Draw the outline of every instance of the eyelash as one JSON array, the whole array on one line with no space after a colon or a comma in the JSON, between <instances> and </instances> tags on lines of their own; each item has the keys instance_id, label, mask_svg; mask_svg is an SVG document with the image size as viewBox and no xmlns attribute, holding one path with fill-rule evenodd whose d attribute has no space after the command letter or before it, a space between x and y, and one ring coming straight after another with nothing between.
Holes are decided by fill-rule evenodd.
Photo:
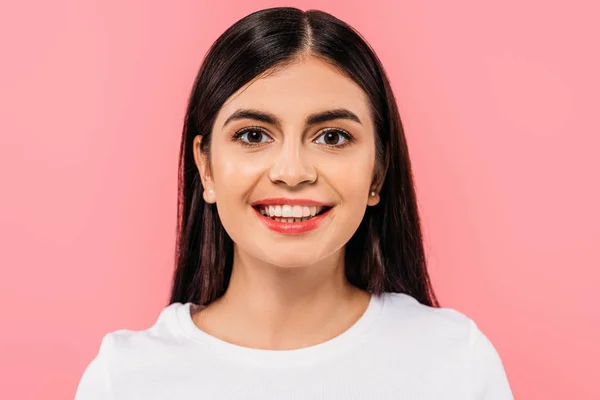
<instances>
[{"instance_id":1,"label":"eyelash","mask_svg":"<svg viewBox=\"0 0 600 400\"><path fill-rule=\"evenodd\" d=\"M238 142L245 147L256 147L261 145L265 143L258 143L254 144L243 141L241 138L244 134L253 131L258 131L267 136L270 137L265 131L265 130L258 126L250 126L241 129L235 132L232 138L233 141ZM318 138L330 132L334 132L339 134L347 140L339 145L333 145L323 144L330 148L339 149L344 148L350 145L354 142L354 137L349 133L341 129L337 128L326 128L316 137Z\"/></svg>"}]
</instances>

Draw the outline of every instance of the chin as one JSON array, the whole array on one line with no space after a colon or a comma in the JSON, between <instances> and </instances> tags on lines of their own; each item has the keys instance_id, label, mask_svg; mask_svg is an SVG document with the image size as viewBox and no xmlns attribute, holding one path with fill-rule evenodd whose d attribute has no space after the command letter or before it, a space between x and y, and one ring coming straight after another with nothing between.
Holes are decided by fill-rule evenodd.
<instances>
[{"instance_id":1,"label":"chin","mask_svg":"<svg viewBox=\"0 0 600 400\"><path fill-rule=\"evenodd\" d=\"M283 268L298 268L307 267L316 264L319 260L312 258L301 258L295 257L284 256L280 257L270 257L269 263L277 266Z\"/></svg>"},{"instance_id":2,"label":"chin","mask_svg":"<svg viewBox=\"0 0 600 400\"><path fill-rule=\"evenodd\" d=\"M303 254L296 248L289 251L280 251L284 249L280 249L276 252L271 251L267 256L261 257L265 262L283 268L299 268L311 266L319 262L323 258L316 256L316 253L308 253L304 252Z\"/></svg>"}]
</instances>

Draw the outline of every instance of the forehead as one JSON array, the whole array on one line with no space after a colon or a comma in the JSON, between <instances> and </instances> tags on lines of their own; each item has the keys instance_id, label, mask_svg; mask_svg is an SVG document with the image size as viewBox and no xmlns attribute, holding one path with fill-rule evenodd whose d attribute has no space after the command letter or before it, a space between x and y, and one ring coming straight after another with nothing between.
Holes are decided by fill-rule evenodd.
<instances>
[{"instance_id":1,"label":"forehead","mask_svg":"<svg viewBox=\"0 0 600 400\"><path fill-rule=\"evenodd\" d=\"M362 121L370 121L368 100L366 94L356 83L329 64L313 57L309 57L300 61L295 62L263 77L258 77L241 88L226 101L218 114L217 121L223 121L236 110L242 108L260 109L277 115L285 122L292 123L303 120L309 114L334 108L346 108L358 115Z\"/></svg>"}]
</instances>

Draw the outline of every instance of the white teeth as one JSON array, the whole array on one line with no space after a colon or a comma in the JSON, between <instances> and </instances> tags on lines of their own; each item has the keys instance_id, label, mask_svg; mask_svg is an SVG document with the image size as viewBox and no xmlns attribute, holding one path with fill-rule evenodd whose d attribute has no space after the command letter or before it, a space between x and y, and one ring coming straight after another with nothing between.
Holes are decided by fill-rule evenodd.
<instances>
[{"instance_id":1,"label":"white teeth","mask_svg":"<svg viewBox=\"0 0 600 400\"><path fill-rule=\"evenodd\" d=\"M305 221L313 217L322 211L325 207L313 206L271 205L269 206L261 206L257 209L261 214L275 219L276 221L283 222L298 222Z\"/></svg>"},{"instance_id":2,"label":"white teeth","mask_svg":"<svg viewBox=\"0 0 600 400\"><path fill-rule=\"evenodd\" d=\"M283 205L282 208L282 216L287 218L289 217L293 217L293 207L289 205Z\"/></svg>"},{"instance_id":3,"label":"white teeth","mask_svg":"<svg viewBox=\"0 0 600 400\"><path fill-rule=\"evenodd\" d=\"M296 218L302 218L303 212L303 207L301 206L296 206L298 205L294 206L293 207L293 217Z\"/></svg>"}]
</instances>

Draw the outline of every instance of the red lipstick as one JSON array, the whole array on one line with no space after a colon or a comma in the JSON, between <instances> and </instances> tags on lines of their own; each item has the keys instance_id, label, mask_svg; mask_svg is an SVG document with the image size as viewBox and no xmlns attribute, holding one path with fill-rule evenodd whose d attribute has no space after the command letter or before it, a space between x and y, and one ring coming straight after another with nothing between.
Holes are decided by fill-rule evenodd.
<instances>
[{"instance_id":1,"label":"red lipstick","mask_svg":"<svg viewBox=\"0 0 600 400\"><path fill-rule=\"evenodd\" d=\"M294 222L281 222L267 216L263 215L255 208L253 208L260 221L269 229L278 233L290 235L305 233L315 229L330 215L331 208L329 208L320 214L306 221ZM301 203L306 205L308 203ZM281 202L276 204L282 204Z\"/></svg>"},{"instance_id":2,"label":"red lipstick","mask_svg":"<svg viewBox=\"0 0 600 400\"><path fill-rule=\"evenodd\" d=\"M302 234L313 230L319 227L322 222L330 215L332 205L326 203L308 199L271 198L257 201L251 204L259 220L269 229L275 232L288 235ZM325 208L322 212L304 221L288 222L277 221L274 217L270 217L261 213L261 209L265 206L275 206L273 205L282 206L286 205L293 206L320 207ZM276 217L278 220L282 218L287 219L287 217Z\"/></svg>"}]
</instances>

